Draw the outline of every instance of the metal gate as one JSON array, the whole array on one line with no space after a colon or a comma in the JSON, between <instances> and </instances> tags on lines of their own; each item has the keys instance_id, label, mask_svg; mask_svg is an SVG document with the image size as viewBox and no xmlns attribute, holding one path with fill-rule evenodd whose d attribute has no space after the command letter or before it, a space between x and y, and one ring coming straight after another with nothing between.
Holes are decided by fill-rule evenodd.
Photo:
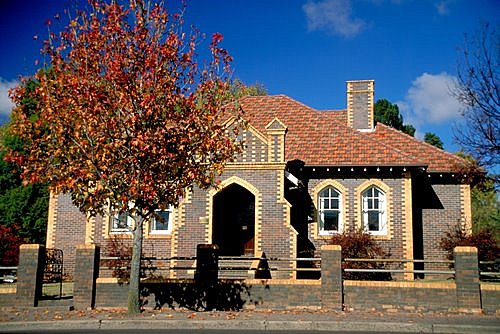
<instances>
[{"instance_id":1,"label":"metal gate","mask_svg":"<svg viewBox=\"0 0 500 334\"><path fill-rule=\"evenodd\" d=\"M62 290L63 268L63 252L61 249L57 249L47 248L45 254L45 261L43 279L43 284L50 283L59 283L59 298L63 297L62 296Z\"/></svg>"}]
</instances>

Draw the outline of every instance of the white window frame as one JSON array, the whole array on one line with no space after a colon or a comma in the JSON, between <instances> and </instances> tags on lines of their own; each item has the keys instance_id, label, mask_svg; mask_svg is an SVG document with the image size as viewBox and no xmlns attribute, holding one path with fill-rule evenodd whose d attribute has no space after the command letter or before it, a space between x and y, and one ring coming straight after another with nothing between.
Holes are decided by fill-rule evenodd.
<instances>
[{"instance_id":1,"label":"white window frame","mask_svg":"<svg viewBox=\"0 0 500 334\"><path fill-rule=\"evenodd\" d=\"M387 196L385 192L378 187L374 186L370 186L362 192L362 216L363 230L372 235L387 235ZM369 212L378 212L378 230L369 230ZM374 194L373 191L378 191L377 195ZM368 206L371 201L371 208ZM371 190L372 194L368 194ZM379 205L375 205L376 202Z\"/></svg>"},{"instance_id":2,"label":"white window frame","mask_svg":"<svg viewBox=\"0 0 500 334\"><path fill-rule=\"evenodd\" d=\"M113 213L110 217L110 232L113 233L130 233L132 228L133 228L134 222L133 218L129 215L125 213ZM122 221L121 220L126 217L126 227L116 227L118 224L115 223Z\"/></svg>"},{"instance_id":3,"label":"white window frame","mask_svg":"<svg viewBox=\"0 0 500 334\"><path fill-rule=\"evenodd\" d=\"M327 186L321 190L318 194L318 210L317 214L319 234L322 235L331 235L341 233L343 229L343 209L343 198L342 194L339 190L332 186ZM326 211L337 212L338 216L338 230L324 230L324 212ZM331 204L334 199L338 199L338 208L331 208ZM324 201L328 199L328 208L324 208ZM328 196L321 195L328 190ZM337 193L332 195L332 192Z\"/></svg>"},{"instance_id":4,"label":"white window frame","mask_svg":"<svg viewBox=\"0 0 500 334\"><path fill-rule=\"evenodd\" d=\"M156 229L156 225L157 223L161 223L160 220L155 217L154 216L151 220L150 227L150 234L158 235L171 234L172 230L173 214L173 207L171 204L167 209L161 210L154 210L157 212L168 212L169 214L168 220L167 223L167 228L166 230Z\"/></svg>"}]
</instances>

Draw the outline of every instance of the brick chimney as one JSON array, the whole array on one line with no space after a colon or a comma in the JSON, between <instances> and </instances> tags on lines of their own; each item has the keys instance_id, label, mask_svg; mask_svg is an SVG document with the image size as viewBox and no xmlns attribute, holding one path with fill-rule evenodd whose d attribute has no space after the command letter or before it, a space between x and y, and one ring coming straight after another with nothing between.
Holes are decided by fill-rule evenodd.
<instances>
[{"instance_id":1,"label":"brick chimney","mask_svg":"<svg viewBox=\"0 0 500 334\"><path fill-rule=\"evenodd\" d=\"M347 121L349 126L361 131L370 131L374 129L374 80L356 80L352 81L347 81Z\"/></svg>"}]
</instances>

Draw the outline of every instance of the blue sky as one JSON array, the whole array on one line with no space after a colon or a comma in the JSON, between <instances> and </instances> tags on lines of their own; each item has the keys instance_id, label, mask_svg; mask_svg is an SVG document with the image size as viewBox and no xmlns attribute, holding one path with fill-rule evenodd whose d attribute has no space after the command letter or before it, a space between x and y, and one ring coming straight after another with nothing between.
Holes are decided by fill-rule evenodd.
<instances>
[{"instance_id":1,"label":"blue sky","mask_svg":"<svg viewBox=\"0 0 500 334\"><path fill-rule=\"evenodd\" d=\"M385 98L398 104L406 121L415 126L420 137L426 132L435 132L441 137L448 151L459 150L452 142L452 127L460 119L458 103L449 96L449 84L456 74L456 63L459 47L463 46L464 33L474 34L482 21L499 24L500 1L495 0L211 0L189 0L185 21L195 24L203 33L221 32L224 36L223 46L233 55L235 75L247 84L262 83L270 94L285 94L316 109L344 109L346 105L345 80L375 79L375 99ZM36 71L35 60L40 58L39 52L42 40L48 35L44 22L76 0L48 0L40 1L0 0L0 119L5 120L11 107L6 91L16 83L20 75L30 75ZM179 7L179 1L165 0L170 8Z\"/></svg>"}]
</instances>

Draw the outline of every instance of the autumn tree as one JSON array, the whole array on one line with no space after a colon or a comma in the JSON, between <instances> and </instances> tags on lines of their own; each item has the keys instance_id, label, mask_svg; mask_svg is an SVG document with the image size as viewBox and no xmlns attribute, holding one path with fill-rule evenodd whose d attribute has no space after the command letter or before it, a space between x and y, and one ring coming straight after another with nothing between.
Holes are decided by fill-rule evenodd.
<instances>
[{"instance_id":1,"label":"autumn tree","mask_svg":"<svg viewBox=\"0 0 500 334\"><path fill-rule=\"evenodd\" d=\"M408 124L404 124L403 117L400 113L398 105L394 104L389 101L385 99L380 99L375 102L374 108L374 117L376 122L380 122L403 132L414 137L415 129L412 125Z\"/></svg>"},{"instance_id":2,"label":"autumn tree","mask_svg":"<svg viewBox=\"0 0 500 334\"><path fill-rule=\"evenodd\" d=\"M444 149L444 145L442 141L438 135L434 133L430 132L426 132L424 135L424 142L425 142L438 148L443 149Z\"/></svg>"},{"instance_id":3,"label":"autumn tree","mask_svg":"<svg viewBox=\"0 0 500 334\"><path fill-rule=\"evenodd\" d=\"M216 32L208 42L209 57L203 62L196 49L203 40L203 35L193 28L189 33L184 31L182 12L172 12L161 5L148 3L143 0L118 1L92 0L85 10L77 11L59 33L51 32L43 51L50 63L33 77L39 84L33 93L37 102L35 115L27 115L21 102L27 91L23 84L10 91L15 105L12 116L11 132L26 142L23 152L10 151L7 160L17 163L22 169L22 176L26 183L46 182L52 191L69 193L75 205L89 217L99 214L109 213L110 208L118 213L128 215L133 221L133 245L128 302L129 312L139 312L139 277L144 221L155 215L155 211L176 204L187 188L196 185L204 189L212 186L224 167L241 149L236 137L239 127L237 111L231 113L235 125L229 133L225 122L229 116L221 110L231 109L228 100L230 54L220 46L222 35Z\"/></svg>"},{"instance_id":4,"label":"autumn tree","mask_svg":"<svg viewBox=\"0 0 500 334\"><path fill-rule=\"evenodd\" d=\"M500 162L500 53L499 49L500 41L500 33L497 25L482 24L480 32L471 38L466 35L464 44L458 62L458 70L456 86L452 90L453 95L459 100L464 107L462 111L463 121L459 126L454 129L454 138L461 146L463 150L471 155L484 166L497 166Z\"/></svg>"}]
</instances>

